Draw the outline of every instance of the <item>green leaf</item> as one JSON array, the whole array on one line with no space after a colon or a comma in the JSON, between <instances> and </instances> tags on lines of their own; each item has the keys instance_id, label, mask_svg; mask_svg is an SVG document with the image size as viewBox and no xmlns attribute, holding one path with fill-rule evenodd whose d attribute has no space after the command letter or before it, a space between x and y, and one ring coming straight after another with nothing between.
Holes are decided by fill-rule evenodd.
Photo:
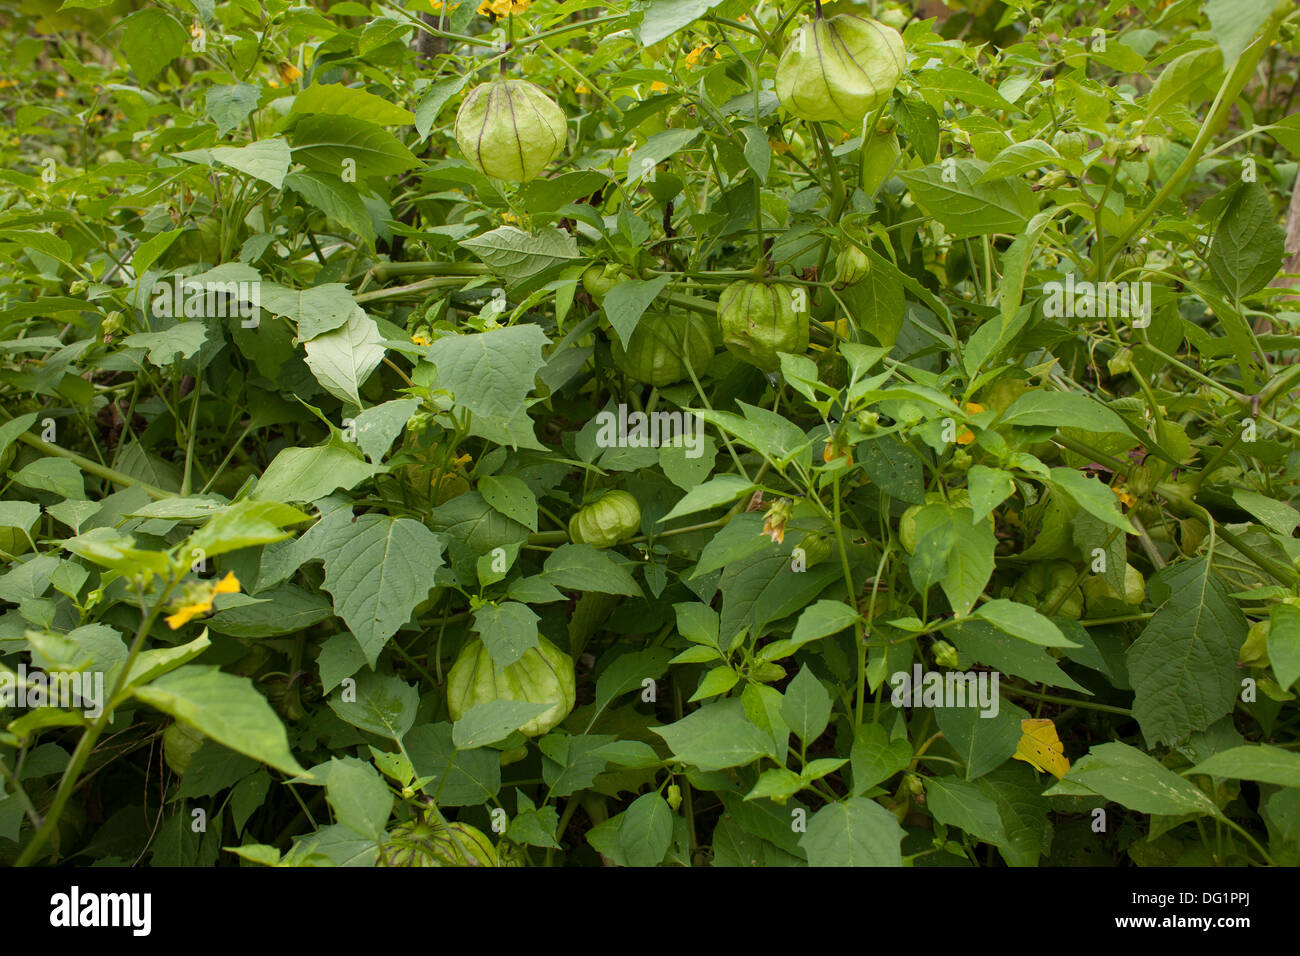
<instances>
[{"instance_id":1,"label":"green leaf","mask_svg":"<svg viewBox=\"0 0 1300 956\"><path fill-rule=\"evenodd\" d=\"M289 145L282 139L274 138L254 142L241 147L214 147L210 151L213 160L265 182L278 189L282 186L291 161Z\"/></svg>"},{"instance_id":2,"label":"green leaf","mask_svg":"<svg viewBox=\"0 0 1300 956\"><path fill-rule=\"evenodd\" d=\"M520 660L527 651L538 646L538 615L525 605L517 602L509 601L499 604L486 604L473 613L473 631L479 634L495 665L499 668L505 668Z\"/></svg>"},{"instance_id":3,"label":"green leaf","mask_svg":"<svg viewBox=\"0 0 1300 956\"><path fill-rule=\"evenodd\" d=\"M248 499L229 505L213 516L200 528L191 534L182 547L181 554L189 558L196 549L207 559L249 547L266 544L290 537L286 527L312 521L311 516L291 506L272 501Z\"/></svg>"},{"instance_id":4,"label":"green leaf","mask_svg":"<svg viewBox=\"0 0 1300 956\"><path fill-rule=\"evenodd\" d=\"M972 523L972 509L941 503L925 505L916 516L917 545L909 565L909 571L918 587L932 583L936 578L958 617L969 614L976 600L982 593L994 569L994 553L997 543L989 522Z\"/></svg>"},{"instance_id":5,"label":"green leaf","mask_svg":"<svg viewBox=\"0 0 1300 956\"><path fill-rule=\"evenodd\" d=\"M183 52L189 42L189 32L170 15L155 7L136 12L121 22L124 29L119 42L121 52L141 84L148 84L173 60Z\"/></svg>"},{"instance_id":6,"label":"green leaf","mask_svg":"<svg viewBox=\"0 0 1300 956\"><path fill-rule=\"evenodd\" d=\"M642 689L644 680L659 680L667 671L672 651L662 647L651 647L621 655L611 662L599 675L596 682L595 711L599 713L617 698L629 691Z\"/></svg>"},{"instance_id":7,"label":"green leaf","mask_svg":"<svg viewBox=\"0 0 1300 956\"><path fill-rule=\"evenodd\" d=\"M973 513L973 521L977 523L989 515L1000 504L1014 493L1015 485L1011 474L1000 469L977 464L972 466L968 472L968 485Z\"/></svg>"},{"instance_id":8,"label":"green leaf","mask_svg":"<svg viewBox=\"0 0 1300 956\"><path fill-rule=\"evenodd\" d=\"M443 540L423 524L407 518L394 518L370 512L357 518L352 525L352 535L337 551L326 557L323 587L332 595L336 612L346 623L365 652L368 663L373 667L381 651L398 628L408 620L414 607L426 597L435 583L435 570L442 565Z\"/></svg>"},{"instance_id":9,"label":"green leaf","mask_svg":"<svg viewBox=\"0 0 1300 956\"><path fill-rule=\"evenodd\" d=\"M627 346L644 312L669 283L671 276L663 275L650 280L626 280L619 283L606 294L602 306L610 323L614 328L623 346Z\"/></svg>"},{"instance_id":10,"label":"green leaf","mask_svg":"<svg viewBox=\"0 0 1300 956\"><path fill-rule=\"evenodd\" d=\"M535 233L525 232L513 226L502 226L473 238L461 240L460 245L479 258L504 280L511 283L521 282L549 269L584 259L573 236L559 228L544 228Z\"/></svg>"},{"instance_id":11,"label":"green leaf","mask_svg":"<svg viewBox=\"0 0 1300 956\"><path fill-rule=\"evenodd\" d=\"M1193 103L1205 98L1218 83L1217 76L1224 61L1223 55L1217 47L1203 47L1178 56L1167 64L1156 79L1147 97L1146 113L1149 118L1158 118L1166 107L1188 103Z\"/></svg>"},{"instance_id":12,"label":"green leaf","mask_svg":"<svg viewBox=\"0 0 1300 956\"><path fill-rule=\"evenodd\" d=\"M901 845L904 833L891 813L875 802L861 797L853 797L844 801L826 805L809 819L806 832L798 842L806 852L809 866L863 867L902 866Z\"/></svg>"},{"instance_id":13,"label":"green leaf","mask_svg":"<svg viewBox=\"0 0 1300 956\"><path fill-rule=\"evenodd\" d=\"M214 666L189 665L159 677L150 684L133 688L132 694L143 702L187 723L227 747L295 776L307 774L290 752L285 729L264 696L259 693L248 678L226 674Z\"/></svg>"},{"instance_id":14,"label":"green leaf","mask_svg":"<svg viewBox=\"0 0 1300 956\"><path fill-rule=\"evenodd\" d=\"M72 461L63 458L47 457L32 462L11 476L12 480L19 485L41 491L52 493L68 499L85 499L85 495L83 475L79 467Z\"/></svg>"},{"instance_id":15,"label":"green leaf","mask_svg":"<svg viewBox=\"0 0 1300 956\"><path fill-rule=\"evenodd\" d=\"M246 82L230 85L219 85L209 86L205 92L205 115L217 125L218 137L223 137L233 129L243 123L258 105L260 96L259 88ZM145 269L136 264L135 269L137 275L142 275Z\"/></svg>"},{"instance_id":16,"label":"green leaf","mask_svg":"<svg viewBox=\"0 0 1300 956\"><path fill-rule=\"evenodd\" d=\"M1011 177L1047 166L1059 164L1060 156L1052 146L1043 140L1031 139L1009 145L1000 151L976 183L983 184L994 180Z\"/></svg>"},{"instance_id":17,"label":"green leaf","mask_svg":"<svg viewBox=\"0 0 1300 956\"><path fill-rule=\"evenodd\" d=\"M1073 427L1103 433L1130 434L1123 420L1116 413L1087 395L1073 393L1035 389L1021 395L1007 408L998 421L1000 425Z\"/></svg>"},{"instance_id":18,"label":"green leaf","mask_svg":"<svg viewBox=\"0 0 1300 956\"><path fill-rule=\"evenodd\" d=\"M296 501L307 502L320 500L339 488L350 489L371 476L375 469L342 444L332 441L328 444L309 448L293 447L282 449L262 475L252 493L252 498L276 501Z\"/></svg>"},{"instance_id":19,"label":"green leaf","mask_svg":"<svg viewBox=\"0 0 1300 956\"><path fill-rule=\"evenodd\" d=\"M656 866L662 861L672 843L673 814L666 801L656 792L640 795L622 815L622 821L619 831L619 842L628 865L637 867Z\"/></svg>"},{"instance_id":20,"label":"green leaf","mask_svg":"<svg viewBox=\"0 0 1300 956\"><path fill-rule=\"evenodd\" d=\"M1185 775L1200 774L1258 781L1285 787L1300 788L1300 755L1280 748L1260 744L1235 747L1212 755L1185 772Z\"/></svg>"},{"instance_id":21,"label":"green leaf","mask_svg":"<svg viewBox=\"0 0 1300 956\"><path fill-rule=\"evenodd\" d=\"M709 670L700 682L694 694L687 701L694 702L724 694L733 688L740 680L740 675L728 665L723 664ZM718 655L710 649L699 648L688 650L685 654L690 655L690 650L710 650L710 657L706 661ZM679 663L682 654L673 660Z\"/></svg>"},{"instance_id":22,"label":"green leaf","mask_svg":"<svg viewBox=\"0 0 1300 956\"><path fill-rule=\"evenodd\" d=\"M1014 754L1022 734L1020 721L1030 716L1023 710L1003 700L997 702L997 713L990 715L973 706L934 708L936 724L965 766L965 780L974 781L998 767Z\"/></svg>"},{"instance_id":23,"label":"green leaf","mask_svg":"<svg viewBox=\"0 0 1300 956\"><path fill-rule=\"evenodd\" d=\"M803 611L790 638L782 638L765 645L758 654L758 661L774 661L789 656L806 644L840 632L852 626L859 616L852 608L840 601L820 600Z\"/></svg>"},{"instance_id":24,"label":"green leaf","mask_svg":"<svg viewBox=\"0 0 1300 956\"><path fill-rule=\"evenodd\" d=\"M540 351L550 341L536 325L528 324L476 334L449 335L435 341L429 348L429 359L437 366L438 387L451 392L457 405L470 413L470 433L497 444L515 447L542 449L533 431L533 424L526 411L526 396L533 390L535 373L546 364Z\"/></svg>"},{"instance_id":25,"label":"green leaf","mask_svg":"<svg viewBox=\"0 0 1300 956\"><path fill-rule=\"evenodd\" d=\"M975 611L975 616L984 619L999 629L1017 638L1046 647L1079 647L1077 643L1068 639L1052 621L1033 608L1008 599L995 599L980 605Z\"/></svg>"},{"instance_id":26,"label":"green leaf","mask_svg":"<svg viewBox=\"0 0 1300 956\"><path fill-rule=\"evenodd\" d=\"M1069 468L1051 468L1050 473L1050 484L1073 500L1083 509L1097 519L1128 534L1136 534L1136 530L1127 517L1119 509L1118 499L1105 483L1086 476L1083 472Z\"/></svg>"},{"instance_id":27,"label":"green leaf","mask_svg":"<svg viewBox=\"0 0 1300 956\"><path fill-rule=\"evenodd\" d=\"M274 315L285 318L296 325L299 341L307 341L344 326L359 308L347 287L339 283L328 283L303 290L290 289L274 283L264 282L261 286L261 307Z\"/></svg>"},{"instance_id":28,"label":"green leaf","mask_svg":"<svg viewBox=\"0 0 1300 956\"><path fill-rule=\"evenodd\" d=\"M962 653L1004 674L1010 674L1030 681L1044 683L1085 693L1091 693L1061 670L1056 659L1046 649L1008 635L982 620L970 619L944 633Z\"/></svg>"},{"instance_id":29,"label":"green leaf","mask_svg":"<svg viewBox=\"0 0 1300 956\"><path fill-rule=\"evenodd\" d=\"M1208 256L1208 262L1212 275L1235 301L1264 288L1277 273L1285 255L1285 232L1277 223L1272 201L1262 185L1256 182L1238 184L1215 230Z\"/></svg>"},{"instance_id":30,"label":"green leaf","mask_svg":"<svg viewBox=\"0 0 1300 956\"><path fill-rule=\"evenodd\" d=\"M644 12L640 25L634 29L641 46L650 46L663 40L689 25L722 2L724 0L654 0L640 5Z\"/></svg>"},{"instance_id":31,"label":"green leaf","mask_svg":"<svg viewBox=\"0 0 1300 956\"><path fill-rule=\"evenodd\" d=\"M1267 19L1269 15L1277 6L1275 0L1206 0L1205 12L1211 23L1211 35L1220 49L1223 63L1235 63Z\"/></svg>"},{"instance_id":32,"label":"green leaf","mask_svg":"<svg viewBox=\"0 0 1300 956\"><path fill-rule=\"evenodd\" d=\"M395 176L418 165L419 161L402 142L379 126L356 118L312 113L301 118L292 130L293 160L314 170L331 175L339 175L353 163L357 178L363 180Z\"/></svg>"},{"instance_id":33,"label":"green leaf","mask_svg":"<svg viewBox=\"0 0 1300 956\"><path fill-rule=\"evenodd\" d=\"M1139 813L1168 815L1191 814L1220 816L1211 798L1189 782L1163 766L1152 757L1131 746L1116 741L1092 747L1089 753L1074 763L1064 782L1083 786L1107 799ZM1059 784L1046 792L1049 797L1063 785Z\"/></svg>"},{"instance_id":34,"label":"green leaf","mask_svg":"<svg viewBox=\"0 0 1300 956\"><path fill-rule=\"evenodd\" d=\"M294 98L292 112L298 114L323 113L349 117L385 126L409 125L415 122L415 114L365 90L347 87L340 84L315 84L301 91Z\"/></svg>"},{"instance_id":35,"label":"green leaf","mask_svg":"<svg viewBox=\"0 0 1300 956\"><path fill-rule=\"evenodd\" d=\"M824 731L829 721L832 702L829 694L805 664L785 689L782 705L782 716L790 728L805 745L812 744Z\"/></svg>"},{"instance_id":36,"label":"green leaf","mask_svg":"<svg viewBox=\"0 0 1300 956\"><path fill-rule=\"evenodd\" d=\"M344 721L367 732L395 740L402 740L414 723L419 702L418 689L395 676L383 675L370 671L362 671L355 679L355 688L346 687L328 700L330 708Z\"/></svg>"},{"instance_id":37,"label":"green leaf","mask_svg":"<svg viewBox=\"0 0 1300 956\"><path fill-rule=\"evenodd\" d=\"M988 183L979 182L989 166L981 160L968 159L942 162L898 174L909 189L918 206L928 215L938 221L953 239L959 239L995 233L1016 234L1023 232L1030 218L1038 211L1035 197L1027 185L1019 180L1003 179Z\"/></svg>"},{"instance_id":38,"label":"green leaf","mask_svg":"<svg viewBox=\"0 0 1300 956\"><path fill-rule=\"evenodd\" d=\"M345 182L338 177L319 172L294 171L284 177L284 187L298 193L312 207L370 243L374 243L374 226L371 216L354 185Z\"/></svg>"},{"instance_id":39,"label":"green leaf","mask_svg":"<svg viewBox=\"0 0 1300 956\"><path fill-rule=\"evenodd\" d=\"M170 366L177 355L184 359L189 359L202 347L207 337L207 328L203 322L180 322L163 331L131 334L122 339L122 345L131 348L140 348L148 350L148 361L155 366L164 367Z\"/></svg>"},{"instance_id":40,"label":"green leaf","mask_svg":"<svg viewBox=\"0 0 1300 956\"><path fill-rule=\"evenodd\" d=\"M410 419L419 407L419 402L414 399L395 399L362 411L353 421L353 429L357 445L372 462L378 463L390 449L394 440L400 435Z\"/></svg>"},{"instance_id":41,"label":"green leaf","mask_svg":"<svg viewBox=\"0 0 1300 956\"><path fill-rule=\"evenodd\" d=\"M514 476L489 476L480 479L477 485L478 491L495 510L536 532L538 528L536 496L526 483Z\"/></svg>"},{"instance_id":42,"label":"green leaf","mask_svg":"<svg viewBox=\"0 0 1300 956\"><path fill-rule=\"evenodd\" d=\"M755 485L736 475L724 474L716 476L703 484L688 491L666 515L659 519L660 523L676 518L728 504L755 490Z\"/></svg>"},{"instance_id":43,"label":"green leaf","mask_svg":"<svg viewBox=\"0 0 1300 956\"><path fill-rule=\"evenodd\" d=\"M1300 677L1300 608L1286 604L1275 604L1270 609L1270 628L1266 642L1269 659L1279 686L1284 690L1289 689Z\"/></svg>"},{"instance_id":44,"label":"green leaf","mask_svg":"<svg viewBox=\"0 0 1300 956\"><path fill-rule=\"evenodd\" d=\"M503 699L477 703L454 724L452 738L456 747L464 751L493 744L503 740L543 712L551 705Z\"/></svg>"},{"instance_id":45,"label":"green leaf","mask_svg":"<svg viewBox=\"0 0 1300 956\"><path fill-rule=\"evenodd\" d=\"M420 725L405 735L404 743L418 777L429 778L423 789L428 794L438 794L438 803L443 806L475 806L494 799L502 783L499 751L486 748L458 750L453 741L453 727L446 723Z\"/></svg>"},{"instance_id":46,"label":"green leaf","mask_svg":"<svg viewBox=\"0 0 1300 956\"><path fill-rule=\"evenodd\" d=\"M1169 566L1157 576L1149 592L1153 598L1161 589L1168 595L1128 652L1129 673L1135 696L1133 711L1149 744L1178 742L1194 731L1205 729L1220 718L1232 712L1240 686L1236 660L1248 628L1244 616L1204 557Z\"/></svg>"},{"instance_id":47,"label":"green leaf","mask_svg":"<svg viewBox=\"0 0 1300 956\"><path fill-rule=\"evenodd\" d=\"M332 395L358 409L362 407L359 390L386 355L383 340L376 321L357 306L343 326L306 341L304 360L321 386Z\"/></svg>"},{"instance_id":48,"label":"green leaf","mask_svg":"<svg viewBox=\"0 0 1300 956\"><path fill-rule=\"evenodd\" d=\"M864 724L857 727L850 754L852 777L851 795L859 796L871 788L886 781L909 766L913 752L907 738L891 739L884 727L878 724Z\"/></svg>"},{"instance_id":49,"label":"green leaf","mask_svg":"<svg viewBox=\"0 0 1300 956\"><path fill-rule=\"evenodd\" d=\"M227 608L217 601L221 611L207 622L209 629L216 633L240 638L264 638L296 633L334 617L331 602L318 592L305 590L289 585L284 585L269 591L259 593L258 599L250 599L250 603ZM344 636L355 648L355 642L349 634ZM358 648L357 658L362 658Z\"/></svg>"},{"instance_id":50,"label":"green leaf","mask_svg":"<svg viewBox=\"0 0 1300 956\"><path fill-rule=\"evenodd\" d=\"M625 565L618 564L608 553L586 544L567 544L559 547L548 557L543 567L542 580L558 588L639 597L643 594Z\"/></svg>"},{"instance_id":51,"label":"green leaf","mask_svg":"<svg viewBox=\"0 0 1300 956\"><path fill-rule=\"evenodd\" d=\"M637 148L628 159L626 185L630 189L643 178L652 175L655 167L694 142L700 135L702 131L698 129L674 129L661 130L649 137L644 144Z\"/></svg>"},{"instance_id":52,"label":"green leaf","mask_svg":"<svg viewBox=\"0 0 1300 956\"><path fill-rule=\"evenodd\" d=\"M371 840L382 841L394 798L384 781L371 765L355 758L350 757L342 759L335 758L330 761L325 779L326 796L338 823Z\"/></svg>"},{"instance_id":53,"label":"green leaf","mask_svg":"<svg viewBox=\"0 0 1300 956\"><path fill-rule=\"evenodd\" d=\"M749 763L763 756L774 756L772 740L763 731L748 720L740 700L730 699L707 704L675 723L650 729L665 740L674 756L679 760L705 771L720 770Z\"/></svg>"},{"instance_id":54,"label":"green leaf","mask_svg":"<svg viewBox=\"0 0 1300 956\"><path fill-rule=\"evenodd\" d=\"M857 460L872 483L891 497L912 505L925 503L922 460L909 448L893 436L884 436L879 438L862 442L857 446L856 453Z\"/></svg>"},{"instance_id":55,"label":"green leaf","mask_svg":"<svg viewBox=\"0 0 1300 956\"><path fill-rule=\"evenodd\" d=\"M1232 499L1271 530L1286 537L1291 537L1300 521L1300 513L1291 505L1250 490L1239 488L1232 488Z\"/></svg>"},{"instance_id":56,"label":"green leaf","mask_svg":"<svg viewBox=\"0 0 1300 956\"><path fill-rule=\"evenodd\" d=\"M1005 844L1008 840L997 804L984 789L974 783L968 783L947 775L947 777L925 777L926 805L937 822L957 827L979 840L996 845Z\"/></svg>"}]
</instances>

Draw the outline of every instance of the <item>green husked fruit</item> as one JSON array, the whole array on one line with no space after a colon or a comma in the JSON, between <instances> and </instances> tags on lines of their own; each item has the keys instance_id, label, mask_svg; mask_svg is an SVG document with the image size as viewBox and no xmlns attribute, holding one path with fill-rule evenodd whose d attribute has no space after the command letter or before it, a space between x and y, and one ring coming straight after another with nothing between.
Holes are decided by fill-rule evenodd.
<instances>
[{"instance_id":1,"label":"green husked fruit","mask_svg":"<svg viewBox=\"0 0 1300 956\"><path fill-rule=\"evenodd\" d=\"M833 534L823 534L814 532L806 535L797 546L804 551L805 567L811 567L831 557L835 544L835 538Z\"/></svg>"},{"instance_id":2,"label":"green husked fruit","mask_svg":"<svg viewBox=\"0 0 1300 956\"><path fill-rule=\"evenodd\" d=\"M1067 131L1061 131L1052 139L1052 145L1062 157L1068 160L1076 160L1081 158L1087 147L1087 136L1081 132Z\"/></svg>"},{"instance_id":3,"label":"green husked fruit","mask_svg":"<svg viewBox=\"0 0 1300 956\"><path fill-rule=\"evenodd\" d=\"M606 294L615 287L629 278L620 266L614 263L598 263L585 270L582 276L581 281L583 288L597 304L601 304Z\"/></svg>"},{"instance_id":4,"label":"green husked fruit","mask_svg":"<svg viewBox=\"0 0 1300 956\"><path fill-rule=\"evenodd\" d=\"M448 675L447 694L449 714L455 722L478 704L502 699L552 705L547 710L518 729L526 736L533 737L546 733L567 717L575 705L576 674L573 659L543 637L539 637L537 647L529 649L518 661L503 669L497 668L481 639L473 639L460 651Z\"/></svg>"},{"instance_id":5,"label":"green husked fruit","mask_svg":"<svg viewBox=\"0 0 1300 956\"><path fill-rule=\"evenodd\" d=\"M163 749L165 761L170 769L179 776L183 776L193 757L206 739L204 734L191 726L177 720L169 725L163 734Z\"/></svg>"},{"instance_id":6,"label":"green husked fruit","mask_svg":"<svg viewBox=\"0 0 1300 956\"><path fill-rule=\"evenodd\" d=\"M1145 596L1145 580L1141 572L1126 563L1124 591L1122 595L1116 592L1101 575L1089 575L1083 582L1082 589L1088 611L1090 617L1102 617L1117 613L1122 613L1125 609L1140 606Z\"/></svg>"},{"instance_id":7,"label":"green husked fruit","mask_svg":"<svg viewBox=\"0 0 1300 956\"><path fill-rule=\"evenodd\" d=\"M643 384L661 387L688 379L692 370L698 378L704 373L713 358L714 340L707 321L700 316L688 313L671 314L646 314L640 319L625 350L616 336L611 343L616 366L628 377Z\"/></svg>"},{"instance_id":8,"label":"green husked fruit","mask_svg":"<svg viewBox=\"0 0 1300 956\"><path fill-rule=\"evenodd\" d=\"M870 258L855 245L847 244L837 253L836 264L835 285L844 286L853 285L859 282L869 274L871 266Z\"/></svg>"},{"instance_id":9,"label":"green husked fruit","mask_svg":"<svg viewBox=\"0 0 1300 956\"><path fill-rule=\"evenodd\" d=\"M775 89L782 106L795 116L808 121L835 121L852 128L860 127L866 115L886 102L900 79L906 63L904 43L898 31L880 22L851 15L841 15L828 19L820 16L799 29L782 55L776 70Z\"/></svg>"},{"instance_id":10,"label":"green husked fruit","mask_svg":"<svg viewBox=\"0 0 1300 956\"><path fill-rule=\"evenodd\" d=\"M574 543L587 544L597 548L610 547L633 535L641 528L641 514L638 502L629 492L616 490L608 492L592 503L582 508L569 520L569 536Z\"/></svg>"},{"instance_id":11,"label":"green husked fruit","mask_svg":"<svg viewBox=\"0 0 1300 956\"><path fill-rule=\"evenodd\" d=\"M742 280L729 285L720 296L718 313L724 344L728 350L742 360L767 372L776 371L780 366L778 352L801 354L807 351L809 343L809 317L806 311L798 313L793 309L795 287L782 283Z\"/></svg>"},{"instance_id":12,"label":"green husked fruit","mask_svg":"<svg viewBox=\"0 0 1300 956\"><path fill-rule=\"evenodd\" d=\"M489 177L516 182L524 182L534 179L562 153L567 139L567 120L561 108L538 87L528 81L499 79L474 88L463 101L455 121L455 138L460 149L472 166Z\"/></svg>"},{"instance_id":13,"label":"green husked fruit","mask_svg":"<svg viewBox=\"0 0 1300 956\"><path fill-rule=\"evenodd\" d=\"M387 867L495 867L499 865L496 849L486 835L468 824L453 822L443 826L435 823L414 821L396 826L388 835L389 839L381 849L376 865Z\"/></svg>"},{"instance_id":14,"label":"green husked fruit","mask_svg":"<svg viewBox=\"0 0 1300 956\"><path fill-rule=\"evenodd\" d=\"M1084 595L1081 587L1072 586L1077 576L1075 568L1065 561L1035 561L1018 580L1011 599L1035 608L1042 614L1052 612L1054 616L1078 619L1082 613ZM1052 608L1062 601L1053 613Z\"/></svg>"}]
</instances>

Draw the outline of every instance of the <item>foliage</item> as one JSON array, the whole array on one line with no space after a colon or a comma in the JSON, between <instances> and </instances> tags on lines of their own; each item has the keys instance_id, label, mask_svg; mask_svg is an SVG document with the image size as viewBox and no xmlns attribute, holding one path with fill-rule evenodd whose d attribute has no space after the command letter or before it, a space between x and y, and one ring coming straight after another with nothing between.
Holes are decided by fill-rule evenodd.
<instances>
[{"instance_id":1,"label":"foliage","mask_svg":"<svg viewBox=\"0 0 1300 956\"><path fill-rule=\"evenodd\" d=\"M825 12L794 0L441 2L5 3L0 277L0 673L10 694L0 735L0 856L20 864L177 865L1224 865L1300 863L1300 545L1295 500L1300 472L1300 316L1285 276L1285 212L1300 157L1300 13L1289 0L956 3L927 20L886 2L828 4ZM832 63L793 44L846 36ZM55 697L55 678L77 674L82 700ZM477 670L449 702L458 658ZM847 99L821 102L815 78Z\"/></svg>"}]
</instances>

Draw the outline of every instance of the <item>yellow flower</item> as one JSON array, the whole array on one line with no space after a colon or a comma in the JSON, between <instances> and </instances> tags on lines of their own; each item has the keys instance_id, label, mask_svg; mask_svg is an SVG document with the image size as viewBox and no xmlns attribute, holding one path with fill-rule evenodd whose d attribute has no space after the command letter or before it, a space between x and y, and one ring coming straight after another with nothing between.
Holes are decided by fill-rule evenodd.
<instances>
[{"instance_id":1,"label":"yellow flower","mask_svg":"<svg viewBox=\"0 0 1300 956\"><path fill-rule=\"evenodd\" d=\"M411 341L415 344L422 347L428 347L432 341L422 334L417 334L412 336L411 337Z\"/></svg>"},{"instance_id":2,"label":"yellow flower","mask_svg":"<svg viewBox=\"0 0 1300 956\"><path fill-rule=\"evenodd\" d=\"M580 83L575 89L575 93L582 94L586 94L591 92L589 87L584 83Z\"/></svg>"},{"instance_id":3,"label":"yellow flower","mask_svg":"<svg viewBox=\"0 0 1300 956\"><path fill-rule=\"evenodd\" d=\"M214 594L239 593L241 586L237 578L233 572L228 572L226 576L213 587Z\"/></svg>"},{"instance_id":4,"label":"yellow flower","mask_svg":"<svg viewBox=\"0 0 1300 956\"><path fill-rule=\"evenodd\" d=\"M282 82L287 86L302 76L302 72L293 65L287 62L281 61L278 65L277 69Z\"/></svg>"},{"instance_id":5,"label":"yellow flower","mask_svg":"<svg viewBox=\"0 0 1300 956\"><path fill-rule=\"evenodd\" d=\"M1131 507L1137 503L1137 498L1126 490L1123 486L1111 486L1111 490L1119 499L1125 505Z\"/></svg>"},{"instance_id":6,"label":"yellow flower","mask_svg":"<svg viewBox=\"0 0 1300 956\"><path fill-rule=\"evenodd\" d=\"M711 50L710 46L706 44L700 44L688 53L686 55L684 59L686 66L690 69L695 69L701 56L703 55L705 51Z\"/></svg>"},{"instance_id":7,"label":"yellow flower","mask_svg":"<svg viewBox=\"0 0 1300 956\"><path fill-rule=\"evenodd\" d=\"M773 139L769 141L770 148L775 152L781 155L788 154L791 150L790 145L783 141L778 139Z\"/></svg>"},{"instance_id":8,"label":"yellow flower","mask_svg":"<svg viewBox=\"0 0 1300 956\"><path fill-rule=\"evenodd\" d=\"M957 439L957 443L963 446L971 444L976 438L971 430L965 429ZM985 411L984 406L974 402L965 402L965 410L970 414L978 414Z\"/></svg>"},{"instance_id":9,"label":"yellow flower","mask_svg":"<svg viewBox=\"0 0 1300 956\"><path fill-rule=\"evenodd\" d=\"M650 90L652 93L661 92L667 92L668 88L664 82L660 81L653 81L650 86Z\"/></svg>"},{"instance_id":10,"label":"yellow flower","mask_svg":"<svg viewBox=\"0 0 1300 956\"><path fill-rule=\"evenodd\" d=\"M241 586L233 572L228 572L224 578L192 595L191 603L183 605L175 612L165 619L171 629L177 629L196 617L209 612L212 608L214 599L218 594L239 593Z\"/></svg>"},{"instance_id":11,"label":"yellow flower","mask_svg":"<svg viewBox=\"0 0 1300 956\"><path fill-rule=\"evenodd\" d=\"M490 12L498 18L526 12L531 4L532 0L484 0L476 10L481 15L486 15Z\"/></svg>"}]
</instances>

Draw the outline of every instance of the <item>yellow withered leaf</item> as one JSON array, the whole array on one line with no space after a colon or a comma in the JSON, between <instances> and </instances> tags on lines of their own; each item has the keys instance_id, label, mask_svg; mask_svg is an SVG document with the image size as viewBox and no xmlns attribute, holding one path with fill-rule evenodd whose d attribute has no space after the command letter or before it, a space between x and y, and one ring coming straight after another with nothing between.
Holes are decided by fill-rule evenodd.
<instances>
[{"instance_id":1,"label":"yellow withered leaf","mask_svg":"<svg viewBox=\"0 0 1300 956\"><path fill-rule=\"evenodd\" d=\"M1065 776L1070 768L1070 763L1064 754L1064 749L1052 720L1048 719L1026 719L1021 721L1022 734L1013 757L1030 764L1040 771L1051 773L1059 779Z\"/></svg>"}]
</instances>

